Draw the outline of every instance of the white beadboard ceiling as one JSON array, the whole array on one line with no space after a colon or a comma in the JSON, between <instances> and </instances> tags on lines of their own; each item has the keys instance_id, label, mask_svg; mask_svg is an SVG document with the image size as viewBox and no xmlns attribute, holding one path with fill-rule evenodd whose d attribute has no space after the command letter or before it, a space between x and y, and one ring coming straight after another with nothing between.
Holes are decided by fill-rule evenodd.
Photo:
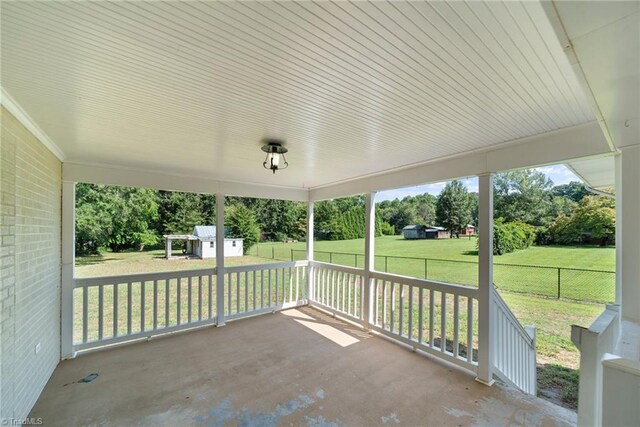
<instances>
[{"instance_id":1,"label":"white beadboard ceiling","mask_svg":"<svg viewBox=\"0 0 640 427\"><path fill-rule=\"evenodd\" d=\"M85 2L2 2L2 85L65 154L68 162L101 164L224 180L312 188L460 153L588 122L595 118L540 4L533 2L335 2ZM287 140L289 168L274 175L263 169L260 140L268 136Z\"/></svg>"}]
</instances>

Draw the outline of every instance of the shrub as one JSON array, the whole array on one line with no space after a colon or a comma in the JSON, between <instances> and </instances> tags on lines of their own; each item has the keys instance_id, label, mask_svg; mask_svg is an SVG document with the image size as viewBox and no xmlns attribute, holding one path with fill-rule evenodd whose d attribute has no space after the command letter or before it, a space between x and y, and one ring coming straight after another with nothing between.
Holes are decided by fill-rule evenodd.
<instances>
[{"instance_id":1,"label":"shrub","mask_svg":"<svg viewBox=\"0 0 640 427\"><path fill-rule=\"evenodd\" d=\"M379 230L382 235L386 236L391 235L396 235L394 226L383 220L380 219L376 222L378 222Z\"/></svg>"},{"instance_id":2,"label":"shrub","mask_svg":"<svg viewBox=\"0 0 640 427\"><path fill-rule=\"evenodd\" d=\"M494 255L500 255L529 247L534 242L535 236L535 230L533 226L520 221L516 221L505 223L503 218L499 218L494 221L494 236L493 240L494 250Z\"/></svg>"},{"instance_id":3,"label":"shrub","mask_svg":"<svg viewBox=\"0 0 640 427\"><path fill-rule=\"evenodd\" d=\"M542 226L536 228L535 233L535 239L534 241L536 245L550 245L554 243L553 236L547 227Z\"/></svg>"},{"instance_id":4,"label":"shrub","mask_svg":"<svg viewBox=\"0 0 640 427\"><path fill-rule=\"evenodd\" d=\"M274 241L279 242L285 242L287 239L288 241L288 237L285 233L281 232L278 232L274 233Z\"/></svg>"}]
</instances>

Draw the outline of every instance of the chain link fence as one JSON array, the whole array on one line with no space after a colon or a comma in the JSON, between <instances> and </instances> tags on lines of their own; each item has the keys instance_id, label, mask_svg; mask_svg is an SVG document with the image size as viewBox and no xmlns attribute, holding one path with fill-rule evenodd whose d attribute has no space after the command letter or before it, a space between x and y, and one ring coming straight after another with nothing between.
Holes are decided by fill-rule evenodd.
<instances>
[{"instance_id":1,"label":"chain link fence","mask_svg":"<svg viewBox=\"0 0 640 427\"><path fill-rule=\"evenodd\" d=\"M493 263L494 283L497 288L506 291L559 299L561 298L600 303L612 303L615 299L615 272L611 271L557 267ZM478 261L446 260L442 259L376 255L374 269L383 272L444 282L473 286L478 286ZM314 260L322 262L360 268L364 267L364 254L327 251L314 251ZM255 256L279 260L305 260L307 251L275 246L260 248L256 246Z\"/></svg>"}]
</instances>

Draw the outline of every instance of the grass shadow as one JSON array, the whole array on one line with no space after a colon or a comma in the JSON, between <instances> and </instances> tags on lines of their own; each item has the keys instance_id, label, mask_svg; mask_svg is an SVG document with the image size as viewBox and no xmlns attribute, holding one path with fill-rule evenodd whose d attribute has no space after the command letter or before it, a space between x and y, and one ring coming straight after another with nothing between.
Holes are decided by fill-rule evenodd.
<instances>
[{"instance_id":1,"label":"grass shadow","mask_svg":"<svg viewBox=\"0 0 640 427\"><path fill-rule=\"evenodd\" d=\"M577 410L578 404L579 375L579 370L569 368L556 364L540 364L537 366L538 386L538 397L544 398L556 404L573 410Z\"/></svg>"},{"instance_id":2,"label":"grass shadow","mask_svg":"<svg viewBox=\"0 0 640 427\"><path fill-rule=\"evenodd\" d=\"M470 250L462 252L462 255L469 256L478 256L479 253L478 250Z\"/></svg>"},{"instance_id":3,"label":"grass shadow","mask_svg":"<svg viewBox=\"0 0 640 427\"><path fill-rule=\"evenodd\" d=\"M75 264L77 267L84 266L96 265L115 260L115 258L104 257L103 255L100 254L96 255L91 255L79 257L75 258Z\"/></svg>"}]
</instances>

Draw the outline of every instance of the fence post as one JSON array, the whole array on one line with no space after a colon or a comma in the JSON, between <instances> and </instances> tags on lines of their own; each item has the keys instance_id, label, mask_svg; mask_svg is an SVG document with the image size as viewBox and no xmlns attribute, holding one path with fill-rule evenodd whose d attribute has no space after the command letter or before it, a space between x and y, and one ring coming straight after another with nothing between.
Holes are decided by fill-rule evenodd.
<instances>
[{"instance_id":1,"label":"fence post","mask_svg":"<svg viewBox=\"0 0 640 427\"><path fill-rule=\"evenodd\" d=\"M329 252L329 263L332 264L332 252Z\"/></svg>"},{"instance_id":2,"label":"fence post","mask_svg":"<svg viewBox=\"0 0 640 427\"><path fill-rule=\"evenodd\" d=\"M272 259L275 259L275 253L274 246L272 246Z\"/></svg>"},{"instance_id":3,"label":"fence post","mask_svg":"<svg viewBox=\"0 0 640 427\"><path fill-rule=\"evenodd\" d=\"M426 257L424 260L424 275L425 281L428 277L428 260Z\"/></svg>"},{"instance_id":4,"label":"fence post","mask_svg":"<svg viewBox=\"0 0 640 427\"><path fill-rule=\"evenodd\" d=\"M385 273L388 272L388 256L385 256Z\"/></svg>"},{"instance_id":5,"label":"fence post","mask_svg":"<svg viewBox=\"0 0 640 427\"><path fill-rule=\"evenodd\" d=\"M557 299L560 299L561 295L561 268L558 268L557 271Z\"/></svg>"},{"instance_id":6,"label":"fence post","mask_svg":"<svg viewBox=\"0 0 640 427\"><path fill-rule=\"evenodd\" d=\"M295 260L294 259L294 250L295 249L291 248L291 261Z\"/></svg>"},{"instance_id":7,"label":"fence post","mask_svg":"<svg viewBox=\"0 0 640 427\"><path fill-rule=\"evenodd\" d=\"M354 267L357 268L357 254L354 254Z\"/></svg>"}]
</instances>

